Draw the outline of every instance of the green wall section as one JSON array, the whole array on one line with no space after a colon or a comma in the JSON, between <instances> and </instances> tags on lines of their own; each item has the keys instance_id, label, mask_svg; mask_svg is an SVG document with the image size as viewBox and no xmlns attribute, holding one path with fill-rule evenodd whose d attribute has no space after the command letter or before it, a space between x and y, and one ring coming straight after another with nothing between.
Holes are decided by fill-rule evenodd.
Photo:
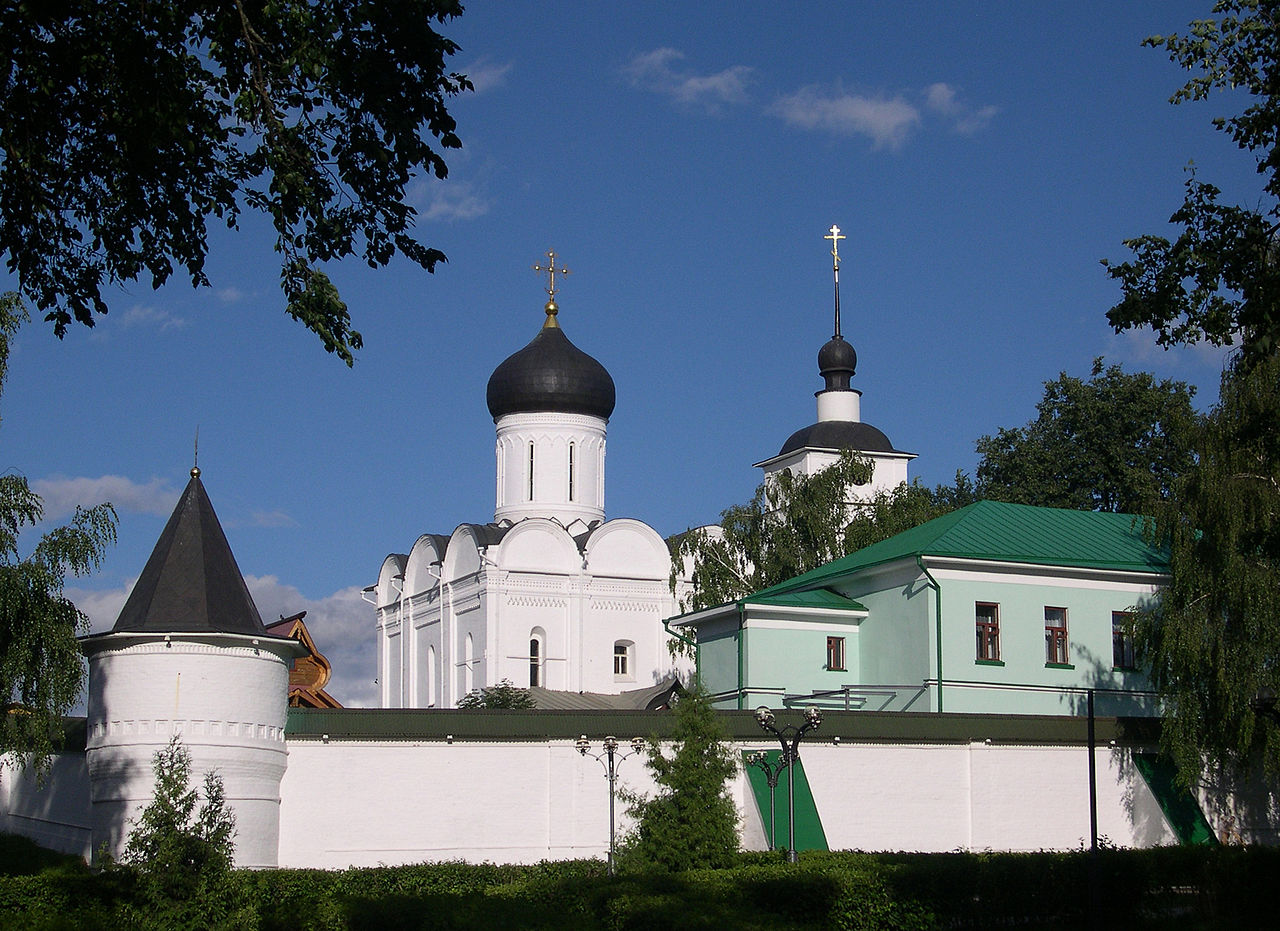
<instances>
[{"instance_id":1,"label":"green wall section","mask_svg":"<svg viewBox=\"0 0 1280 931\"><path fill-rule=\"evenodd\" d=\"M1198 803L1188 790L1177 785L1175 779L1177 770L1172 762L1154 753L1135 753L1134 758L1135 765L1155 797L1168 823L1183 845L1216 845L1218 842Z\"/></svg>"},{"instance_id":2,"label":"green wall section","mask_svg":"<svg viewBox=\"0 0 1280 931\"><path fill-rule=\"evenodd\" d=\"M796 851L829 849L818 811L800 759L793 764L795 783ZM760 768L747 763L748 752L742 752L743 764L760 813L766 839L770 837L770 791L765 774ZM789 835L788 806L788 770L783 770L774 794L775 822L773 846L778 849L787 848ZM765 751L770 767L776 767L781 754L780 750Z\"/></svg>"}]
</instances>

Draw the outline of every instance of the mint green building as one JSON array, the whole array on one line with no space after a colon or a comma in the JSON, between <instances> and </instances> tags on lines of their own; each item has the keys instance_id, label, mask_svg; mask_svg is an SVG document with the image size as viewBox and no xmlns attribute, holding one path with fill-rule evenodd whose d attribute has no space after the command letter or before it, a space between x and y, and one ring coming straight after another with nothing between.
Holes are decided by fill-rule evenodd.
<instances>
[{"instance_id":1,"label":"mint green building","mask_svg":"<svg viewBox=\"0 0 1280 931\"><path fill-rule=\"evenodd\" d=\"M882 711L1084 715L1091 691L1097 715L1148 715L1157 713L1146 675L1136 667L1127 621L1131 611L1149 601L1168 580L1167 553L1143 540L1141 517L981 501L735 602L679 616L672 623L696 635L702 681L723 708L808 706Z\"/></svg>"}]
</instances>

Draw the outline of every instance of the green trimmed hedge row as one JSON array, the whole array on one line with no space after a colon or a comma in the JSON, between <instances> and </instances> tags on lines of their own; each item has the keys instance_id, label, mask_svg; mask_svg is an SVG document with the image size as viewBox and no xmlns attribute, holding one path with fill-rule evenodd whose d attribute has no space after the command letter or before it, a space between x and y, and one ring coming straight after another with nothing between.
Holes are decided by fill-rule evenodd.
<instances>
[{"instance_id":1,"label":"green trimmed hedge row","mask_svg":"<svg viewBox=\"0 0 1280 931\"><path fill-rule=\"evenodd\" d=\"M469 865L455 862L371 869L242 871L186 902L156 901L132 873L120 869L93 875L81 864L58 862L35 874L0 876L0 928L122 928L351 929L645 929L897 929L1019 927L1231 928L1268 926L1272 919L1270 880L1280 872L1280 850L1227 847L1019 854L904 854L808 853L793 867L774 854L742 854L734 868L673 874L629 873L609 878L601 861L548 862L532 866Z\"/></svg>"}]
</instances>

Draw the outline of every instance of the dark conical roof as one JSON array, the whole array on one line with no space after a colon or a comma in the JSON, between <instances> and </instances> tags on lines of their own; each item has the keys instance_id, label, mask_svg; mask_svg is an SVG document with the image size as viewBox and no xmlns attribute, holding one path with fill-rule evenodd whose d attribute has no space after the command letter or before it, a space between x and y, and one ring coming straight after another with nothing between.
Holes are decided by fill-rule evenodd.
<instances>
[{"instance_id":1,"label":"dark conical roof","mask_svg":"<svg viewBox=\"0 0 1280 931\"><path fill-rule=\"evenodd\" d=\"M608 419L614 408L616 399L614 382L604 366L571 343L556 322L556 305L552 302L547 305L547 317L541 330L529 344L503 361L491 375L487 388L487 405L494 420L506 414L532 412L558 412L584 414Z\"/></svg>"},{"instance_id":2,"label":"dark conical roof","mask_svg":"<svg viewBox=\"0 0 1280 931\"><path fill-rule=\"evenodd\" d=\"M266 631L208 497L199 478L199 469L193 469L191 478L117 620L111 632L184 633L230 633L266 636Z\"/></svg>"},{"instance_id":3,"label":"dark conical roof","mask_svg":"<svg viewBox=\"0 0 1280 931\"><path fill-rule=\"evenodd\" d=\"M783 445L778 454L782 455L804 448L851 450L859 452L902 452L895 449L886 434L869 424L857 421L819 421L793 433Z\"/></svg>"}]
</instances>

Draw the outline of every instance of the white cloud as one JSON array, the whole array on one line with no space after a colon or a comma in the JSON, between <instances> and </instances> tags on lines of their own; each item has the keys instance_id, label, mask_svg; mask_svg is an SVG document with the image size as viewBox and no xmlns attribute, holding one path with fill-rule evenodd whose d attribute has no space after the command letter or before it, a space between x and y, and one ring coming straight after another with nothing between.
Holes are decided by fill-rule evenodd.
<instances>
[{"instance_id":1,"label":"white cloud","mask_svg":"<svg viewBox=\"0 0 1280 931\"><path fill-rule=\"evenodd\" d=\"M737 104L747 101L746 91L752 75L752 68L742 65L736 65L711 74L699 75L679 66L685 57L679 50L665 47L637 55L622 70L634 87L667 95L681 104L704 106L713 111L723 104Z\"/></svg>"},{"instance_id":2,"label":"white cloud","mask_svg":"<svg viewBox=\"0 0 1280 931\"><path fill-rule=\"evenodd\" d=\"M348 707L371 707L377 704L374 610L361 598L360 589L353 586L318 599L306 598L296 587L280 582L276 576L247 576L245 581L266 625L306 610L305 622L318 649L332 665L333 675L325 690ZM91 632L106 632L114 625L137 578L119 588L100 591L67 586L63 592L89 617Z\"/></svg>"},{"instance_id":3,"label":"white cloud","mask_svg":"<svg viewBox=\"0 0 1280 931\"><path fill-rule=\"evenodd\" d=\"M893 97L871 97L839 92L825 92L814 85L780 98L772 109L789 124L805 129L826 131L839 135L862 135L870 138L876 148L899 148L922 118L919 110L900 95Z\"/></svg>"},{"instance_id":4,"label":"white cloud","mask_svg":"<svg viewBox=\"0 0 1280 931\"><path fill-rule=\"evenodd\" d=\"M54 475L32 481L31 489L43 498L46 520L57 520L72 514L77 506L88 507L109 501L117 511L167 516L172 512L180 493L161 478L154 478L142 485L120 475L105 475L97 478Z\"/></svg>"},{"instance_id":5,"label":"white cloud","mask_svg":"<svg viewBox=\"0 0 1280 931\"><path fill-rule=\"evenodd\" d=\"M306 610L305 622L320 653L324 655L333 668L333 677L325 690L348 707L369 707L377 705L374 608L362 599L360 588L351 586L319 599L306 598L296 587L281 582L275 575L259 576L246 575L245 580L266 625Z\"/></svg>"},{"instance_id":6,"label":"white cloud","mask_svg":"<svg viewBox=\"0 0 1280 931\"><path fill-rule=\"evenodd\" d=\"M465 75L471 82L476 94L484 93L505 83L507 76L513 68L512 63L497 64L485 59L480 59L464 71Z\"/></svg>"},{"instance_id":7,"label":"white cloud","mask_svg":"<svg viewBox=\"0 0 1280 931\"><path fill-rule=\"evenodd\" d=\"M189 321L160 308L150 305L134 305L118 318L121 325L129 328L144 326L154 327L163 332L172 329L180 329L189 325Z\"/></svg>"},{"instance_id":8,"label":"white cloud","mask_svg":"<svg viewBox=\"0 0 1280 931\"><path fill-rule=\"evenodd\" d=\"M88 616L91 632L98 633L107 631L114 625L137 579L136 577L128 580L123 587L105 590L91 590L72 586L64 587L63 594Z\"/></svg>"},{"instance_id":9,"label":"white cloud","mask_svg":"<svg viewBox=\"0 0 1280 931\"><path fill-rule=\"evenodd\" d=\"M418 181L410 188L408 200L418 209L420 215L427 220L471 220L488 213L491 204L474 190L470 183L458 181L434 181Z\"/></svg>"},{"instance_id":10,"label":"white cloud","mask_svg":"<svg viewBox=\"0 0 1280 931\"><path fill-rule=\"evenodd\" d=\"M243 300L246 296L245 292L240 289L233 286L223 288L219 289L215 292L218 299L224 303L237 303Z\"/></svg>"},{"instance_id":11,"label":"white cloud","mask_svg":"<svg viewBox=\"0 0 1280 931\"><path fill-rule=\"evenodd\" d=\"M961 100L955 88L945 83L939 82L928 86L924 92L926 108L938 116L951 122L954 130L963 135L970 135L986 127L998 113L998 108L990 105L976 108Z\"/></svg>"}]
</instances>

